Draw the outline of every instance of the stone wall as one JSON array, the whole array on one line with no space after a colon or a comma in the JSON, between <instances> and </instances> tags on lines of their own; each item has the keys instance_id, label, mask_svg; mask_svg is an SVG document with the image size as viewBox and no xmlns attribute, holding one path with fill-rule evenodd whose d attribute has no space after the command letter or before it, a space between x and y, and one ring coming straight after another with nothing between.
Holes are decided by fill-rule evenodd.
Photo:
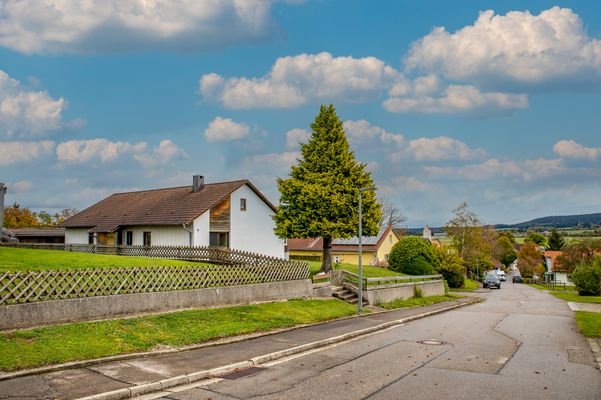
<instances>
[{"instance_id":1,"label":"stone wall","mask_svg":"<svg viewBox=\"0 0 601 400\"><path fill-rule=\"evenodd\" d=\"M283 300L294 298L308 298L313 296L313 287L310 280L298 280L294 281L278 282L249 285L163 292L116 295L40 302L0 306L0 330L24 328L51 324L112 318L147 313L163 312L189 308L197 308L228 305L246 304L256 302Z\"/></svg>"}]
</instances>

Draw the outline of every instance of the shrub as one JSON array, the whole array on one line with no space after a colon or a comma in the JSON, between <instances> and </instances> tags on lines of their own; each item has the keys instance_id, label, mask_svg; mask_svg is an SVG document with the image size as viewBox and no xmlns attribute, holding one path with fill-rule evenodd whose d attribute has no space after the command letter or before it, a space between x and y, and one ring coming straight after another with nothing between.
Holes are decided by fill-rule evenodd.
<instances>
[{"instance_id":1,"label":"shrub","mask_svg":"<svg viewBox=\"0 0 601 400\"><path fill-rule=\"evenodd\" d=\"M572 274L572 280L577 287L580 295L590 295L597 296L601 295L601 257L597 257L592 263L582 264L577 266Z\"/></svg>"},{"instance_id":2,"label":"shrub","mask_svg":"<svg viewBox=\"0 0 601 400\"><path fill-rule=\"evenodd\" d=\"M459 288L463 287L465 278L465 268L462 263L462 259L455 253L446 248L442 248L435 251L438 260L437 265L437 270L443 277L451 288Z\"/></svg>"},{"instance_id":3,"label":"shrub","mask_svg":"<svg viewBox=\"0 0 601 400\"><path fill-rule=\"evenodd\" d=\"M421 288L416 285L414 285L413 288L414 296L412 297L417 298L422 298L423 296L423 292Z\"/></svg>"},{"instance_id":4,"label":"shrub","mask_svg":"<svg viewBox=\"0 0 601 400\"><path fill-rule=\"evenodd\" d=\"M433 265L437 264L432 246L419 237L410 236L402 238L399 242L395 244L389 256L390 269L410 275L429 275L434 273Z\"/></svg>"}]
</instances>

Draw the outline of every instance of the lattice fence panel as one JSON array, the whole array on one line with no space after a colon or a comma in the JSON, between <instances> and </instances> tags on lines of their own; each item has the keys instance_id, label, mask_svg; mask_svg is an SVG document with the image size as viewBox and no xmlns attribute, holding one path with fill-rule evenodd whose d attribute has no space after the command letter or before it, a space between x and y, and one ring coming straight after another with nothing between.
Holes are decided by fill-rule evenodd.
<instances>
[{"instance_id":1,"label":"lattice fence panel","mask_svg":"<svg viewBox=\"0 0 601 400\"><path fill-rule=\"evenodd\" d=\"M221 264L249 264L266 265L293 266L307 266L307 262L297 261L290 261L274 257L244 251L218 247L200 247L156 246L110 246L79 244L39 244L3 243L2 246L11 247L56 250L102 254L156 258L162 258L177 259L193 261L203 261Z\"/></svg>"},{"instance_id":2,"label":"lattice fence panel","mask_svg":"<svg viewBox=\"0 0 601 400\"><path fill-rule=\"evenodd\" d=\"M109 295L198 289L205 288L308 279L309 271L308 266L251 265L217 265L198 267L194 266L180 267L148 267L113 269L90 269L0 273L0 305L36 302L41 301L80 298Z\"/></svg>"}]
</instances>

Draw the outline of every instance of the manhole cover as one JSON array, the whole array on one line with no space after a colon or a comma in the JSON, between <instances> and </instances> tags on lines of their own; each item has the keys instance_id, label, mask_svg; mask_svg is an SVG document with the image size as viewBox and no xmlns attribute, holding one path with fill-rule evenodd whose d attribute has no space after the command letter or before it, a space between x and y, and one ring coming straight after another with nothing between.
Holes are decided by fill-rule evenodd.
<instances>
[{"instance_id":1,"label":"manhole cover","mask_svg":"<svg viewBox=\"0 0 601 400\"><path fill-rule=\"evenodd\" d=\"M442 345L443 343L443 342L433 339L426 339L416 342L419 343L427 345Z\"/></svg>"},{"instance_id":2,"label":"manhole cover","mask_svg":"<svg viewBox=\"0 0 601 400\"><path fill-rule=\"evenodd\" d=\"M222 378L230 380L234 380L260 372L264 370L264 368L254 367L250 367L250 368L239 370L223 375L219 376Z\"/></svg>"}]
</instances>

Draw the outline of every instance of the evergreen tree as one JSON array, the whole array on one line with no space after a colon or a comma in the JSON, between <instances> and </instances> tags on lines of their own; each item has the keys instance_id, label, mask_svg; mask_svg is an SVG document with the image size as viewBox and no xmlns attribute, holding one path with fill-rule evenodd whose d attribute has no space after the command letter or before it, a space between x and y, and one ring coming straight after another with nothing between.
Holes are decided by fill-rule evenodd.
<instances>
[{"instance_id":1,"label":"evergreen tree","mask_svg":"<svg viewBox=\"0 0 601 400\"><path fill-rule=\"evenodd\" d=\"M349 238L358 235L358 197L360 188L374 186L371 175L366 169L366 165L358 162L350 148L344 132L343 125L336 113L333 105L323 106L311 126L312 135L307 143L301 145L301 158L296 166L292 166L289 178L277 180L280 193L280 205L274 218L276 225L275 231L278 236L289 238L323 238L323 249L322 272L329 272L331 268L331 243L333 238ZM381 208L373 191L362 191L363 231L364 236L377 235L381 212Z\"/></svg>"},{"instance_id":2,"label":"evergreen tree","mask_svg":"<svg viewBox=\"0 0 601 400\"><path fill-rule=\"evenodd\" d=\"M549 236L547 240L548 244L550 250L555 250L557 251L562 250L566 243L564 238L554 227L551 231Z\"/></svg>"}]
</instances>

